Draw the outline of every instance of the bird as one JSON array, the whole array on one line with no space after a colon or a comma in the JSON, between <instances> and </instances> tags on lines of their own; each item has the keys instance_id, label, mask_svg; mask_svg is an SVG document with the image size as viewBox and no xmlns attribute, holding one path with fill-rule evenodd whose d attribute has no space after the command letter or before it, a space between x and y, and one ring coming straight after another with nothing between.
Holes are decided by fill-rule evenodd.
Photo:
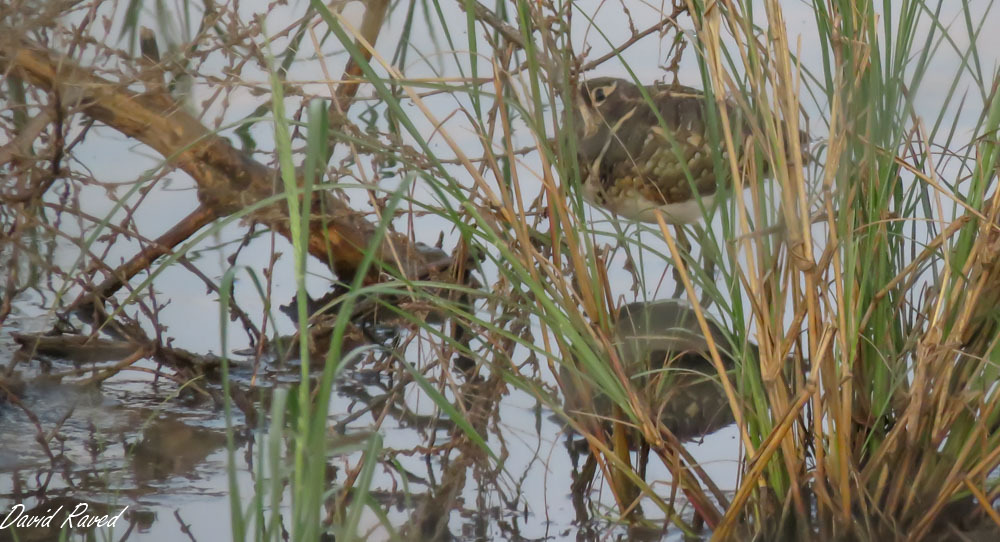
<instances>
[{"instance_id":1,"label":"bird","mask_svg":"<svg viewBox=\"0 0 1000 542\"><path fill-rule=\"evenodd\" d=\"M684 440L702 437L734 422L734 416L716 370L710 359L708 342L700 327L694 310L680 299L664 299L655 301L630 303L620 308L615 323L614 336L623 361L632 375L645 375L638 380L649 403L656 406L659 419L678 439ZM721 327L712 318L706 317L708 329L719 353L723 366L729 372L739 363L729 348L730 344ZM756 357L757 345L747 344L747 355Z\"/></svg>"},{"instance_id":2,"label":"bird","mask_svg":"<svg viewBox=\"0 0 1000 542\"><path fill-rule=\"evenodd\" d=\"M734 416L717 371L710 358L708 342L699 325L694 309L680 299L633 302L622 306L614 319L611 340L619 355L622 365L641 401L649 405L660 422L680 440L690 440L705 436L734 422ZM603 419L613 415L609 398L589 392L579 394L570 368L564 367L559 376L568 389L564 389L567 408L572 411L594 410ZM709 332L727 372L732 370L740 363L720 325L706 315ZM758 350L756 344L748 343L743 355L756 358Z\"/></svg>"},{"instance_id":3,"label":"bird","mask_svg":"<svg viewBox=\"0 0 1000 542\"><path fill-rule=\"evenodd\" d=\"M702 208L711 209L720 188L731 183L727 166L721 177L716 175L708 127L705 93L694 88L677 84L655 84L644 87L651 100L647 102L638 85L620 78L599 77L579 83L572 110L577 143L577 157L582 179L583 196L590 204L604 208L619 216L638 221L655 223L657 209L668 224L685 224L699 221L703 216ZM750 136L749 126L742 120L736 105L727 100L725 105L735 135ZM803 149L809 138L801 131L799 137ZM727 151L723 150L722 159L728 160ZM808 162L808 154L803 152L803 162ZM770 165L764 164L766 174Z\"/></svg>"}]
</instances>

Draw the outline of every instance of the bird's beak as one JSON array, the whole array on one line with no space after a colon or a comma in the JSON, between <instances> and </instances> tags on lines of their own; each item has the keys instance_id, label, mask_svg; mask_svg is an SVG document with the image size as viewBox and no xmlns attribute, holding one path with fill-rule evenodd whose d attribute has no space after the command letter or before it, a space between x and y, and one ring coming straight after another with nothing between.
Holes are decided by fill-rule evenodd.
<instances>
[{"instance_id":1,"label":"bird's beak","mask_svg":"<svg viewBox=\"0 0 1000 542\"><path fill-rule=\"evenodd\" d=\"M577 89L578 94L575 101L574 113L575 129L582 133L584 138L594 135L598 129L596 112L592 105L588 90L584 85L580 85Z\"/></svg>"},{"instance_id":2,"label":"bird's beak","mask_svg":"<svg viewBox=\"0 0 1000 542\"><path fill-rule=\"evenodd\" d=\"M595 113L592 109L589 104L581 100L577 106L577 121L582 124L582 132L585 137L592 137L598 130L597 118Z\"/></svg>"}]
</instances>

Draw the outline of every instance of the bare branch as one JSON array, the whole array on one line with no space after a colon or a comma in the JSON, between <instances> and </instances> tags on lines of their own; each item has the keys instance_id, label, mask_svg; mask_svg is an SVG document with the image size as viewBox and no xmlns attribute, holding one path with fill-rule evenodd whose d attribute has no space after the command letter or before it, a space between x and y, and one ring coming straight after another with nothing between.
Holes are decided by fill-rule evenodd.
<instances>
[{"instance_id":1,"label":"bare branch","mask_svg":"<svg viewBox=\"0 0 1000 542\"><path fill-rule=\"evenodd\" d=\"M275 172L235 148L224 138L209 130L197 119L185 112L169 97L162 94L139 94L96 75L67 58L48 51L36 44L24 43L14 53L9 49L0 51L0 70L11 71L33 85L79 97L79 105L85 114L153 148L165 157L170 165L186 172L197 182L199 200L218 217L233 213L275 194ZM312 203L315 219L310 226L309 252L329 265L340 278L349 279L354 276L367 248L375 237L376 227L361 214L351 209L342 201L326 193L316 193ZM379 260L409 277L425 276L450 265L450 258L443 252L413 245L405 235L389 232L377 248ZM290 226L282 203L256 211L251 218L290 238Z\"/></svg>"}]
</instances>

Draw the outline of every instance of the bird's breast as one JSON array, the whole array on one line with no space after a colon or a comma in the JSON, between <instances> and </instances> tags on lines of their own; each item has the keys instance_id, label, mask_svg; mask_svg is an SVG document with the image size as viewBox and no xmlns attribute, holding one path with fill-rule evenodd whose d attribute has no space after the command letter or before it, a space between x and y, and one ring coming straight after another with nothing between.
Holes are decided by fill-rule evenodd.
<instances>
[{"instance_id":1,"label":"bird's breast","mask_svg":"<svg viewBox=\"0 0 1000 542\"><path fill-rule=\"evenodd\" d=\"M616 215L629 219L651 223L657 223L656 213L657 209L663 216L665 222L669 224L683 224L695 222L703 218L702 206L706 211L711 209L715 201L715 193L708 194L674 203L665 203L650 198L639 189L618 190L614 195L609 195L598 179L589 176L583 184L583 198L591 205L604 208Z\"/></svg>"}]
</instances>

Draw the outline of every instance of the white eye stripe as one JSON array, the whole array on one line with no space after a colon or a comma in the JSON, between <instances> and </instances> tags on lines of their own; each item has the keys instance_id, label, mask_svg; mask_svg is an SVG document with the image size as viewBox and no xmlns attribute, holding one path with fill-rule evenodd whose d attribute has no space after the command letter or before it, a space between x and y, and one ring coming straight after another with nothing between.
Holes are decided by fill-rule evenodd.
<instances>
[{"instance_id":1,"label":"white eye stripe","mask_svg":"<svg viewBox=\"0 0 1000 542\"><path fill-rule=\"evenodd\" d=\"M607 99L617 88L617 82L616 82L609 85L601 86L590 91L591 101L594 105L598 105Z\"/></svg>"}]
</instances>

